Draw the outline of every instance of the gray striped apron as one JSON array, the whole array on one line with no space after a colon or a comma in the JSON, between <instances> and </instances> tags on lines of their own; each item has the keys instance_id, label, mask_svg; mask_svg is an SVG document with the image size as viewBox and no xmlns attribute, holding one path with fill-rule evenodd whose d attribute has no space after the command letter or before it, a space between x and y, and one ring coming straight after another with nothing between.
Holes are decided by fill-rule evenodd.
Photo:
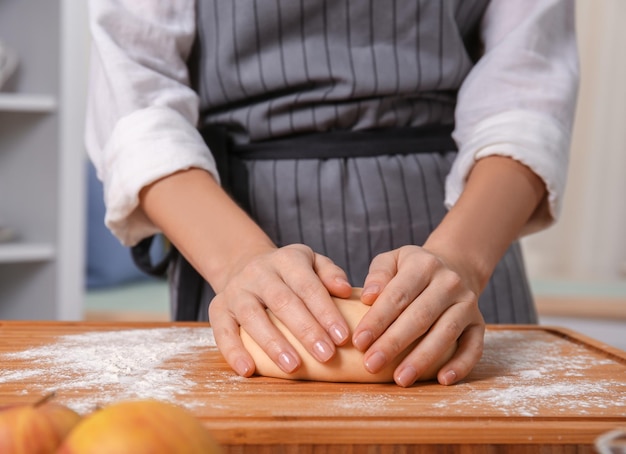
<instances>
[{"instance_id":1,"label":"gray striped apron","mask_svg":"<svg viewBox=\"0 0 626 454\"><path fill-rule=\"evenodd\" d=\"M278 245L305 243L343 268L354 286L361 286L372 258L379 253L408 244L421 245L445 215L444 182L457 153L448 133L454 122L455 94L479 56L478 28L487 0L202 0L197 2L198 35L189 63L191 82L200 97L200 129L218 162L219 171L229 191ZM487 323L533 323L537 320L519 245L515 242L503 257L478 302ZM212 291L183 258L175 254L170 266L173 313L176 319L207 320Z\"/></svg>"}]
</instances>

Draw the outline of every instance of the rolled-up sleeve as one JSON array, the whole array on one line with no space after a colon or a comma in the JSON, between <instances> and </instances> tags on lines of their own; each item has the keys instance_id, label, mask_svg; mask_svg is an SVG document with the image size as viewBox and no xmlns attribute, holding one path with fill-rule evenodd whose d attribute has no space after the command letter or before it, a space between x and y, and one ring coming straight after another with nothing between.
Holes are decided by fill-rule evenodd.
<instances>
[{"instance_id":1,"label":"rolled-up sleeve","mask_svg":"<svg viewBox=\"0 0 626 454\"><path fill-rule=\"evenodd\" d=\"M446 181L446 206L451 207L461 194L470 171L477 160L490 155L508 156L526 165L544 181L547 189L547 206L537 210L532 221L533 230L547 226L559 216L565 187L571 136L578 86L578 61L575 31L575 2L570 0L493 0L484 14L481 31L484 53L464 82L459 92L454 137L459 147L459 154Z\"/></svg>"},{"instance_id":2,"label":"rolled-up sleeve","mask_svg":"<svg viewBox=\"0 0 626 454\"><path fill-rule=\"evenodd\" d=\"M90 28L92 36L92 48L85 139L88 153L103 183L106 209L105 223L124 245L134 245L143 238L158 232L158 228L143 213L139 204L139 193L143 187L159 179L183 169L194 167L206 169L218 178L214 160L196 128L198 117L198 96L190 87L186 61L191 51L195 36L195 2L191 0L92 0L90 4Z\"/></svg>"}]
</instances>

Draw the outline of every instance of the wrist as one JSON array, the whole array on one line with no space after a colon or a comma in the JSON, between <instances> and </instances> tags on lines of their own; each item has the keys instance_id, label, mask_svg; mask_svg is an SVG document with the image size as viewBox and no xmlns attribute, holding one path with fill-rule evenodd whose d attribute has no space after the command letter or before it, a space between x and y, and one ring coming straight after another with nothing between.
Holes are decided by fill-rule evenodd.
<instances>
[{"instance_id":1,"label":"wrist","mask_svg":"<svg viewBox=\"0 0 626 454\"><path fill-rule=\"evenodd\" d=\"M495 267L488 259L486 255L465 244L463 239L459 238L446 229L438 229L431 234L423 246L426 251L436 256L440 260L449 268L458 274L466 285L477 295L481 293L485 287Z\"/></svg>"},{"instance_id":2,"label":"wrist","mask_svg":"<svg viewBox=\"0 0 626 454\"><path fill-rule=\"evenodd\" d=\"M189 169L166 177L145 188L140 195L141 206L146 214L165 234L195 269L219 292L239 269L256 256L275 249L275 245L247 214L228 196L208 172L198 169Z\"/></svg>"},{"instance_id":3,"label":"wrist","mask_svg":"<svg viewBox=\"0 0 626 454\"><path fill-rule=\"evenodd\" d=\"M250 243L239 246L236 253L227 253L220 256L214 255L205 259L201 258L198 262L197 269L205 278L216 293L220 293L237 274L257 258L272 252L278 248L269 241L265 242L262 241L254 244Z\"/></svg>"},{"instance_id":4,"label":"wrist","mask_svg":"<svg viewBox=\"0 0 626 454\"><path fill-rule=\"evenodd\" d=\"M529 168L510 158L499 156L489 156L478 161L470 173L464 191L457 202L446 215L440 224L431 234L423 247L439 257L462 276L466 281L478 293L482 292L499 261L513 241L518 238L545 196L545 185Z\"/></svg>"}]
</instances>

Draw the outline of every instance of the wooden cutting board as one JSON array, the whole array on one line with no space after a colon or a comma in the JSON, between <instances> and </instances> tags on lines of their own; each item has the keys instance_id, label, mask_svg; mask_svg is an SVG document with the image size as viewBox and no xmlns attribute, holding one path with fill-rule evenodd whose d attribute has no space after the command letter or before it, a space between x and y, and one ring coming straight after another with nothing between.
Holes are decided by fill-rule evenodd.
<instances>
[{"instance_id":1,"label":"wooden cutting board","mask_svg":"<svg viewBox=\"0 0 626 454\"><path fill-rule=\"evenodd\" d=\"M54 389L57 401L84 413L119 400L152 397L185 405L204 422L227 452L288 452L427 452L445 445L446 452L469 452L494 449L498 452L536 452L541 445L542 452L591 452L596 437L616 428L626 428L626 353L568 330L533 326L488 326L484 356L467 380L449 388L430 381L405 389L392 384L358 384L303 382L257 377L246 379L234 374L219 354L209 325L192 323L0 322L0 405L31 402Z\"/></svg>"}]
</instances>

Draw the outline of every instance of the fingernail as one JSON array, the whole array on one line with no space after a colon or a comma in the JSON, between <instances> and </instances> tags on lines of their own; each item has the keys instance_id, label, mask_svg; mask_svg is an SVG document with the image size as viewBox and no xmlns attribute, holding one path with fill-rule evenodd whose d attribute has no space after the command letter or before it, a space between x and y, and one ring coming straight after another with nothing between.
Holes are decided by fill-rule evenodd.
<instances>
[{"instance_id":1,"label":"fingernail","mask_svg":"<svg viewBox=\"0 0 626 454\"><path fill-rule=\"evenodd\" d=\"M415 381L417 377L417 373L415 369L411 366L406 366L397 374L396 378L396 382L399 386L406 387L412 385Z\"/></svg>"},{"instance_id":2,"label":"fingernail","mask_svg":"<svg viewBox=\"0 0 626 454\"><path fill-rule=\"evenodd\" d=\"M317 341L314 345L315 356L319 361L324 362L328 361L333 355L333 350L327 343L322 341Z\"/></svg>"},{"instance_id":3,"label":"fingernail","mask_svg":"<svg viewBox=\"0 0 626 454\"><path fill-rule=\"evenodd\" d=\"M363 331L357 335L353 341L354 346L361 351L365 351L369 346L373 340L373 334L369 331Z\"/></svg>"},{"instance_id":4,"label":"fingernail","mask_svg":"<svg viewBox=\"0 0 626 454\"><path fill-rule=\"evenodd\" d=\"M334 325L329 329L329 334L333 340L336 345L340 345L344 343L346 340L348 336L348 332L340 325Z\"/></svg>"},{"instance_id":5,"label":"fingernail","mask_svg":"<svg viewBox=\"0 0 626 454\"><path fill-rule=\"evenodd\" d=\"M246 376L248 375L251 368L247 361L243 360L244 359L240 359L236 361L235 368L236 373L241 376Z\"/></svg>"},{"instance_id":6,"label":"fingernail","mask_svg":"<svg viewBox=\"0 0 626 454\"><path fill-rule=\"evenodd\" d=\"M457 379L457 375L455 371L453 370L449 370L444 374L443 379L443 385L450 385L455 383Z\"/></svg>"},{"instance_id":7,"label":"fingernail","mask_svg":"<svg viewBox=\"0 0 626 454\"><path fill-rule=\"evenodd\" d=\"M351 285L345 278L341 277L337 277L336 279L335 277L335 282L343 286L351 287Z\"/></svg>"},{"instance_id":8,"label":"fingernail","mask_svg":"<svg viewBox=\"0 0 626 454\"><path fill-rule=\"evenodd\" d=\"M297 362L295 358L291 354L286 352L282 352L278 357L279 365L283 371L287 373L291 373L295 370L297 366Z\"/></svg>"},{"instance_id":9,"label":"fingernail","mask_svg":"<svg viewBox=\"0 0 626 454\"><path fill-rule=\"evenodd\" d=\"M362 296L366 296L378 294L380 292L380 288L379 286L375 284L371 284L364 288L362 292Z\"/></svg>"},{"instance_id":10,"label":"fingernail","mask_svg":"<svg viewBox=\"0 0 626 454\"><path fill-rule=\"evenodd\" d=\"M382 352L378 351L371 355L365 362L365 366L367 370L371 373L375 373L379 371L386 363L386 357Z\"/></svg>"}]
</instances>

